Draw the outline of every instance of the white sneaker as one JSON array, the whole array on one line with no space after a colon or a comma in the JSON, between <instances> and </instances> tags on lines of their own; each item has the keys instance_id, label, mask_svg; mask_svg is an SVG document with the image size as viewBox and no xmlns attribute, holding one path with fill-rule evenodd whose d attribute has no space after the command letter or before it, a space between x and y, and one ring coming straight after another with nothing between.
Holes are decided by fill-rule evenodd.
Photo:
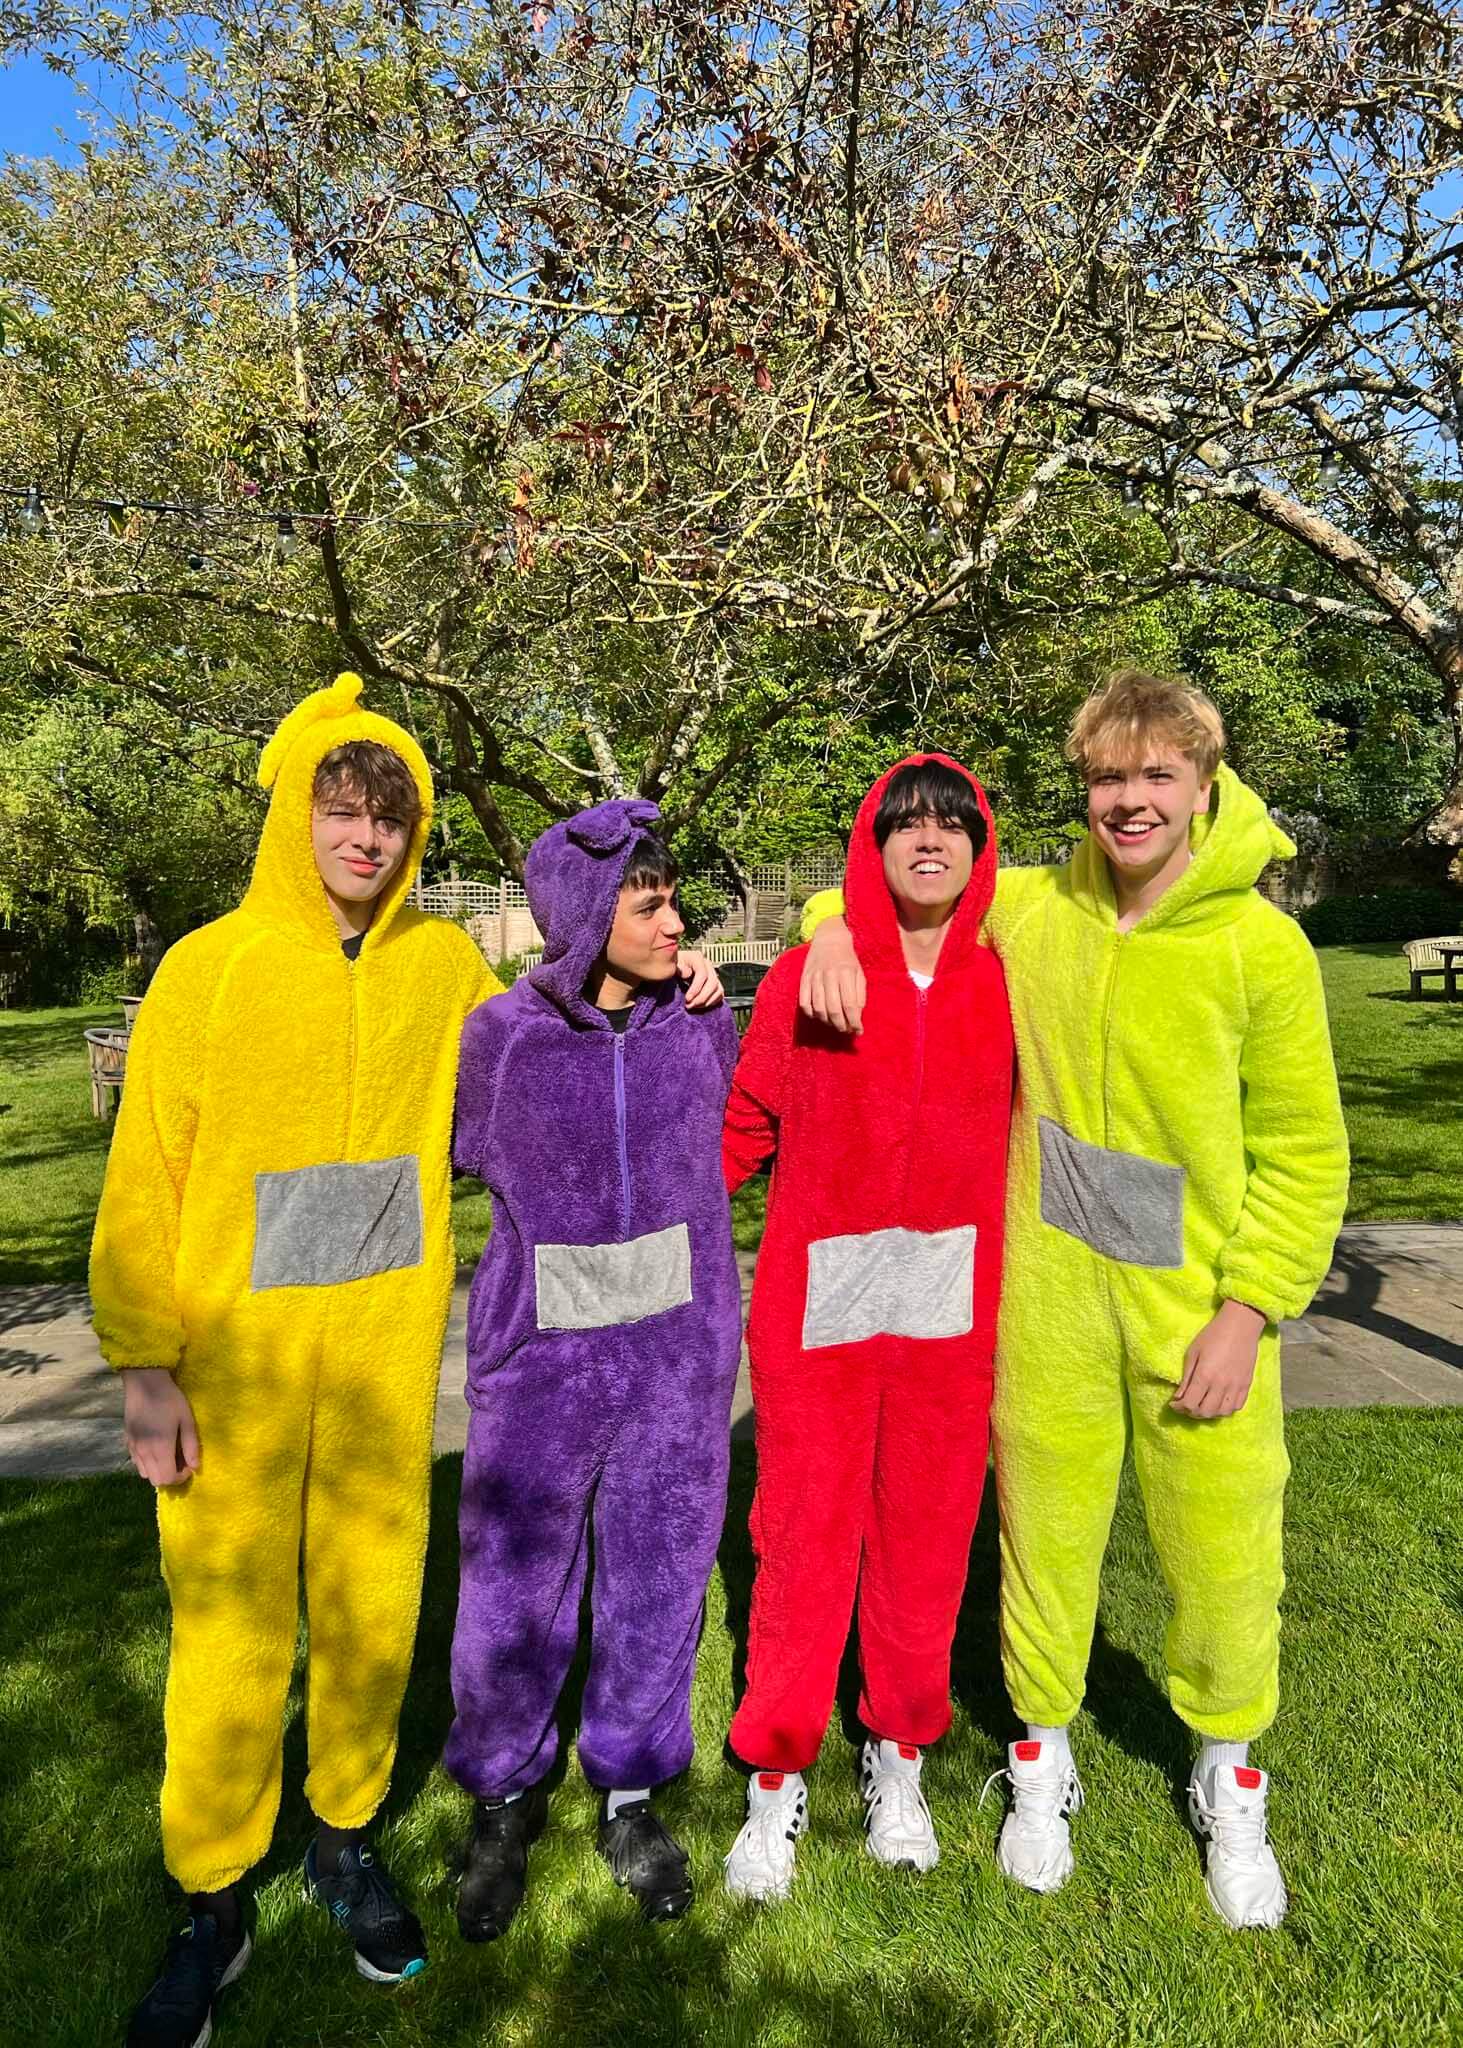
<instances>
[{"instance_id":1,"label":"white sneaker","mask_svg":"<svg viewBox=\"0 0 1463 2048\"><path fill-rule=\"evenodd\" d=\"M1189 1783L1188 1801L1191 1823L1206 1842L1206 1891L1216 1911L1232 1928L1275 1927L1283 1921L1288 1901L1282 1875L1266 1834L1267 1774L1248 1766L1216 1765L1205 1780L1196 1769Z\"/></svg>"},{"instance_id":2,"label":"white sneaker","mask_svg":"<svg viewBox=\"0 0 1463 2048\"><path fill-rule=\"evenodd\" d=\"M793 1881L796 1839L807 1827L807 1788L800 1773L755 1772L748 1784L748 1816L723 1864L726 1890L735 1897L764 1902L787 1899Z\"/></svg>"},{"instance_id":3,"label":"white sneaker","mask_svg":"<svg viewBox=\"0 0 1463 2048\"><path fill-rule=\"evenodd\" d=\"M1019 1740L1008 1747L1008 1769L989 1778L981 1798L998 1777L1007 1777L1011 1786L1011 1805L998 1840L996 1859L1000 1873L1041 1894L1056 1890L1067 1880L1074 1866L1067 1818L1082 1808L1085 1796L1071 1756L1037 1740Z\"/></svg>"},{"instance_id":4,"label":"white sneaker","mask_svg":"<svg viewBox=\"0 0 1463 2048\"><path fill-rule=\"evenodd\" d=\"M938 1863L940 1853L931 1815L920 1786L922 1754L914 1745L868 1740L863 1747L861 1772L866 1815L866 1840L869 1853L886 1866L927 1872Z\"/></svg>"}]
</instances>

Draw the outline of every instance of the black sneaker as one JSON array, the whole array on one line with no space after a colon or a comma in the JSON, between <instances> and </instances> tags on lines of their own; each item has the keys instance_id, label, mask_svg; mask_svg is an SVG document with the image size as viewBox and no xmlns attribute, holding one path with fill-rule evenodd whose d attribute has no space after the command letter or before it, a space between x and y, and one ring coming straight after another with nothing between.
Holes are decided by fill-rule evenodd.
<instances>
[{"instance_id":1,"label":"black sneaker","mask_svg":"<svg viewBox=\"0 0 1463 2048\"><path fill-rule=\"evenodd\" d=\"M494 1940L505 1934L522 1901L526 1886L528 1849L547 1823L548 1803L546 1787L542 1780L511 1801L476 1801L471 1833L466 1846L457 1903L457 1923L463 1939L477 1944Z\"/></svg>"},{"instance_id":2,"label":"black sneaker","mask_svg":"<svg viewBox=\"0 0 1463 2048\"><path fill-rule=\"evenodd\" d=\"M214 1915L195 1915L169 1943L160 1974L132 2015L127 2036L127 2048L204 2048L212 2037L214 2008L223 1989L241 1975L251 1956L251 1939L242 1924L229 1936L221 1935Z\"/></svg>"},{"instance_id":3,"label":"black sneaker","mask_svg":"<svg viewBox=\"0 0 1463 2048\"><path fill-rule=\"evenodd\" d=\"M685 1913L693 1901L693 1889L688 1856L654 1814L647 1799L621 1806L613 1817L602 1817L597 1842L616 1882L630 1890L646 1919L653 1921L676 1919Z\"/></svg>"},{"instance_id":4,"label":"black sneaker","mask_svg":"<svg viewBox=\"0 0 1463 2048\"><path fill-rule=\"evenodd\" d=\"M389 1875L364 1844L341 1849L334 1872L321 1872L317 1862L317 1843L312 1840L304 1862L305 1898L323 1904L354 1943L356 1970L371 1983L394 1984L420 1976L427 1966L426 1944L418 1920L399 1899Z\"/></svg>"}]
</instances>

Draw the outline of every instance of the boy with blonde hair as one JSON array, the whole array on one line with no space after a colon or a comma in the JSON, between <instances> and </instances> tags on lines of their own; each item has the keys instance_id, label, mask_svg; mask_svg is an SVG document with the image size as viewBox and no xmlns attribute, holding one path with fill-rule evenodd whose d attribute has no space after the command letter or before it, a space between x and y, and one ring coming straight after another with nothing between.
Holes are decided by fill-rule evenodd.
<instances>
[{"instance_id":1,"label":"boy with blonde hair","mask_svg":"<svg viewBox=\"0 0 1463 2048\"><path fill-rule=\"evenodd\" d=\"M1068 866L1004 870L987 926L1006 972L1020 1071L1011 1142L1005 1271L993 1420L1002 1529L1002 1640L1007 1689L1027 1731L1008 1753L1012 1801L997 1851L1001 1871L1038 1892L1057 1888L1073 1868L1068 1819L1084 1802L1067 1732L1083 1696L1106 1544L1128 1438L1153 1540L1174 1605L1165 1645L1171 1704L1199 1738L1188 1810L1206 1845L1206 1885L1213 1906L1231 1927L1278 1925L1287 1895L1266 1831L1267 1776L1247 1756L1276 1713L1285 1456L1277 1325L1304 1310L1326 1270L1345 1204L1347 1153L1318 966L1303 933L1253 888L1267 862L1295 852L1254 793L1223 763L1224 731L1216 706L1186 681L1122 669L1078 710L1066 750L1087 781L1089 834ZM804 991L811 1013L856 1029L862 992L837 930L820 927Z\"/></svg>"}]
</instances>

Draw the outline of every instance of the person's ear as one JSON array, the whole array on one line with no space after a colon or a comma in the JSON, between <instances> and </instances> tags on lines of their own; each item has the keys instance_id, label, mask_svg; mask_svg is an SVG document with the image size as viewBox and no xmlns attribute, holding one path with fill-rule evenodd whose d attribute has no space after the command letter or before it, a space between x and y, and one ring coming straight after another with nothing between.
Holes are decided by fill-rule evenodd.
<instances>
[{"instance_id":1,"label":"person's ear","mask_svg":"<svg viewBox=\"0 0 1463 2048\"><path fill-rule=\"evenodd\" d=\"M1210 810L1213 785L1212 779L1207 781L1201 781L1199 785L1194 806L1194 813L1198 815L1207 814Z\"/></svg>"}]
</instances>

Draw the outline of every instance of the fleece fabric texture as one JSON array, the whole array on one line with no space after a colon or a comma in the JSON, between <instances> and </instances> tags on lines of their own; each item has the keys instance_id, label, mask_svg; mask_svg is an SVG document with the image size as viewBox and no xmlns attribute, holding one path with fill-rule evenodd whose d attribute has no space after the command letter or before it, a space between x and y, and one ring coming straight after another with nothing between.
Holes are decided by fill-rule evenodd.
<instances>
[{"instance_id":1,"label":"fleece fabric texture","mask_svg":"<svg viewBox=\"0 0 1463 2048\"><path fill-rule=\"evenodd\" d=\"M1288 1471L1280 1399L1278 1321L1301 1314L1326 1272L1344 1209L1349 1162L1318 965L1301 929L1253 889L1266 863L1295 852L1252 790L1221 766L1208 815L1194 819L1190 867L1134 927L1120 934L1107 860L1089 837L1068 866L1005 871L987 926L1006 969L1019 1059L994 1425L1002 1527L1002 1651L1011 1700L1022 1720L1064 1725L1080 1706L1095 1621L1099 1574L1128 1433L1150 1527L1174 1606L1166 1647L1171 1702L1188 1723L1210 1739L1244 1741L1260 1735L1277 1710L1282 1501ZM1246 1407L1220 1421L1185 1419L1169 1406L1189 1344L1227 1298L1247 1302L1268 1318Z\"/></svg>"},{"instance_id":2,"label":"fleece fabric texture","mask_svg":"<svg viewBox=\"0 0 1463 2048\"><path fill-rule=\"evenodd\" d=\"M359 707L360 678L345 675L295 708L264 751L259 778L273 793L248 892L240 909L182 939L165 957L138 1015L92 1248L91 1287L99 1344L113 1366L171 1368L197 1417L202 1469L157 1496L163 1562L173 1613L162 1815L166 1866L187 1891L219 1890L265 1854L278 1806L284 1704L296 1645L301 1560L310 1626L307 1795L320 1819L343 1829L365 1824L385 1794L415 1630L425 1543L435 1387L453 1278L449 1155L457 1052L464 1018L497 985L465 932L406 907L430 820L431 782L422 752L402 728ZM310 845L313 775L327 752L356 739L391 746L411 767L424 814L355 961L346 960Z\"/></svg>"},{"instance_id":3,"label":"fleece fabric texture","mask_svg":"<svg viewBox=\"0 0 1463 2048\"><path fill-rule=\"evenodd\" d=\"M1001 1261L1013 1041L1001 967L979 935L995 882L998 853L985 795L972 777L989 835L950 925L928 990L912 982L872 826L888 775L864 799L851 837L846 880L849 926L870 986L862 1036L848 1039L803 1019L796 1003L805 948L785 954L762 981L727 1107L722 1159L733 1190L772 1152L776 1159L748 1327L759 1472L751 1523L757 1570L751 1609L746 1690L731 1727L732 1748L751 1767L802 1770L814 1760L826 1728L857 1592L864 1724L878 1737L925 1746L949 1726L949 1653L984 1479Z\"/></svg>"},{"instance_id":4,"label":"fleece fabric texture","mask_svg":"<svg viewBox=\"0 0 1463 2048\"><path fill-rule=\"evenodd\" d=\"M739 1357L740 1293L717 1145L737 1043L731 1011L688 1012L677 981L644 988L622 1032L584 996L585 983L606 942L635 840L659 816L651 803L614 800L552 827L530 850L524 882L546 948L541 966L467 1021L459 1073L455 1161L491 1188L495 1226L472 1286L468 1324L469 1433L461 1504L461 1580L451 1669L456 1715L444 1757L451 1775L478 1797L504 1797L542 1778L556 1756L555 1706L575 1651L592 1531L594 1628L577 1748L587 1777L602 1788L655 1785L685 1769L693 1753L689 1697L705 1590L724 1518L731 1401Z\"/></svg>"}]
</instances>

